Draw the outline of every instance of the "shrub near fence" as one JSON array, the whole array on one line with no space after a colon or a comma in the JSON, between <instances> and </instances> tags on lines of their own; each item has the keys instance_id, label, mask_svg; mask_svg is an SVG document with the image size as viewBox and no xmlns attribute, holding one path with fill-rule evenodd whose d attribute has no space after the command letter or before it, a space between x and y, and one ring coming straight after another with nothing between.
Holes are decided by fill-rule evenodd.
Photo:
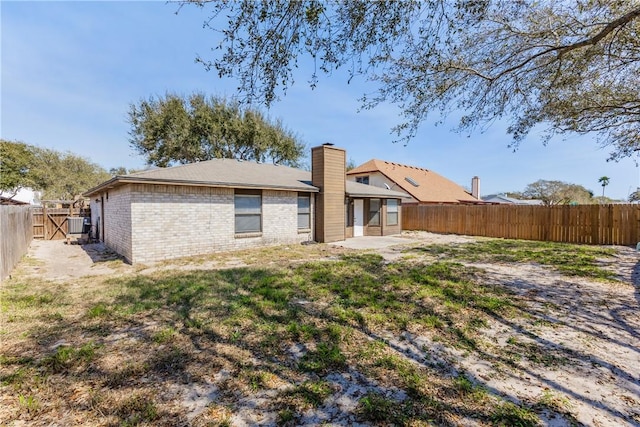
<instances>
[{"instance_id":1,"label":"shrub near fence","mask_svg":"<svg viewBox=\"0 0 640 427\"><path fill-rule=\"evenodd\" d=\"M402 222L403 230L421 230L437 233L452 234L573 243L613 245L634 245L640 241L640 205L636 204L621 205L536 206L508 205L402 205Z\"/></svg>"},{"instance_id":2,"label":"shrub near fence","mask_svg":"<svg viewBox=\"0 0 640 427\"><path fill-rule=\"evenodd\" d=\"M33 219L30 206L18 206L0 205L0 280L4 280L26 252L33 238Z\"/></svg>"}]
</instances>

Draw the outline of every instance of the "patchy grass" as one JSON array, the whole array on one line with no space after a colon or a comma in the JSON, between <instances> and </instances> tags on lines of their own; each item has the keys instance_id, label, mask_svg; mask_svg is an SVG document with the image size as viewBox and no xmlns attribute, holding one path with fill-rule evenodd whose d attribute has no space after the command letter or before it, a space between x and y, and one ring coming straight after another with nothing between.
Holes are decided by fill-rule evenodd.
<instances>
[{"instance_id":1,"label":"patchy grass","mask_svg":"<svg viewBox=\"0 0 640 427\"><path fill-rule=\"evenodd\" d=\"M428 263L416 258L388 263L376 254L326 251L323 245L247 251L233 256L254 266L188 271L166 268L150 273L68 284L13 280L2 291L2 316L11 320L2 327L5 340L0 358L3 422L24 421L95 424L108 425L232 425L233 415L252 406L256 395L265 400L276 424L293 425L349 390L339 379L356 383L365 392L354 394L353 421L392 425L455 425L467 418L482 425L537 425L536 409L564 409L560 398L542 396L536 407L513 403L489 391L478 381L435 357L431 347L440 346L457 352L484 355L493 346L483 333L496 318L506 324L525 317L523 303L507 289L486 280L483 271L455 262L459 260L514 262L531 261L551 265L565 273L601 277L594 260L609 253L570 245L543 245L504 241L487 242L458 246L427 246L419 251L447 255L447 259ZM565 357L515 338L492 356L497 365L524 360L546 366L562 366ZM213 386L205 395L209 403L195 410L193 402L182 402L186 385ZM423 336L427 343L411 352L402 350L400 336ZM178 263L226 262L222 256ZM571 266L568 260L581 260ZM332 259L320 259L323 253Z\"/></svg>"},{"instance_id":2,"label":"patchy grass","mask_svg":"<svg viewBox=\"0 0 640 427\"><path fill-rule=\"evenodd\" d=\"M306 381L283 393L281 400L289 410L293 409L300 411L311 408L316 408L322 405L331 394L333 391L330 384L326 381ZM295 411L291 414L295 416Z\"/></svg>"},{"instance_id":3,"label":"patchy grass","mask_svg":"<svg viewBox=\"0 0 640 427\"><path fill-rule=\"evenodd\" d=\"M504 426L531 427L535 427L539 425L539 419L532 410L515 404L511 402L506 402L497 406L494 410L491 416L491 421L497 425Z\"/></svg>"},{"instance_id":4,"label":"patchy grass","mask_svg":"<svg viewBox=\"0 0 640 427\"><path fill-rule=\"evenodd\" d=\"M549 368L556 369L561 367L568 362L567 357L562 355L561 349L550 349L536 342L525 342L514 337L510 337L507 341L507 345L501 349L502 354L508 359L518 361L525 359L535 365L540 365Z\"/></svg>"},{"instance_id":5,"label":"patchy grass","mask_svg":"<svg viewBox=\"0 0 640 427\"><path fill-rule=\"evenodd\" d=\"M400 425L404 424L406 418L402 407L399 403L374 392L370 392L361 399L360 399L358 407L359 414L364 421L379 423L386 423L396 425Z\"/></svg>"},{"instance_id":6,"label":"patchy grass","mask_svg":"<svg viewBox=\"0 0 640 427\"><path fill-rule=\"evenodd\" d=\"M411 249L410 252L418 252L465 261L487 263L491 262L512 263L534 262L542 265L549 266L566 275L577 276L608 280L614 280L615 274L601 267L598 262L599 259L611 257L616 253L613 249L594 246L547 242L501 239L491 239L472 243L453 245L427 245Z\"/></svg>"}]
</instances>

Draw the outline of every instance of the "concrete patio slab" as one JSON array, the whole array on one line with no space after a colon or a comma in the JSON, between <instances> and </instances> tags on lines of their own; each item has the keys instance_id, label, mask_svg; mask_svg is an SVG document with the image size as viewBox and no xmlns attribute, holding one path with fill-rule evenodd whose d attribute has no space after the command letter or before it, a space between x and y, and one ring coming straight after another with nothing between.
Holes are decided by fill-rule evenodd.
<instances>
[{"instance_id":1,"label":"concrete patio slab","mask_svg":"<svg viewBox=\"0 0 640 427\"><path fill-rule=\"evenodd\" d=\"M380 249L398 245L414 244L420 241L419 239L414 239L406 237L394 236L364 236L358 237L349 238L343 241L329 243L329 245L338 246L351 249Z\"/></svg>"}]
</instances>

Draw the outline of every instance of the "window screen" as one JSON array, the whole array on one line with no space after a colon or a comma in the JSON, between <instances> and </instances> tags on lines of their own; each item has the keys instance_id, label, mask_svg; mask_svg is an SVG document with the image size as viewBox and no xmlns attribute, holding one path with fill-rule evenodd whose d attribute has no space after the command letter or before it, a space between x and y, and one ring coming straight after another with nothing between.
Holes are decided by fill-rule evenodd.
<instances>
[{"instance_id":1,"label":"window screen","mask_svg":"<svg viewBox=\"0 0 640 427\"><path fill-rule=\"evenodd\" d=\"M397 225L398 223L398 201L394 199L388 199L387 202L387 225Z\"/></svg>"},{"instance_id":2,"label":"window screen","mask_svg":"<svg viewBox=\"0 0 640 427\"><path fill-rule=\"evenodd\" d=\"M310 229L310 195L298 195L298 229Z\"/></svg>"},{"instance_id":3,"label":"window screen","mask_svg":"<svg viewBox=\"0 0 640 427\"><path fill-rule=\"evenodd\" d=\"M235 194L235 232L240 233L261 232L261 195L253 194Z\"/></svg>"},{"instance_id":4,"label":"window screen","mask_svg":"<svg viewBox=\"0 0 640 427\"><path fill-rule=\"evenodd\" d=\"M369 226L380 226L380 199L370 199L369 204Z\"/></svg>"}]
</instances>

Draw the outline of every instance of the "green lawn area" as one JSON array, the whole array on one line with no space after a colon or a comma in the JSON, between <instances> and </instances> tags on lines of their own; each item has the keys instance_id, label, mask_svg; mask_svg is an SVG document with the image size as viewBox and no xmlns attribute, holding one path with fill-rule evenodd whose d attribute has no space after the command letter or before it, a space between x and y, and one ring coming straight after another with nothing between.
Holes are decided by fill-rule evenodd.
<instances>
[{"instance_id":1,"label":"green lawn area","mask_svg":"<svg viewBox=\"0 0 640 427\"><path fill-rule=\"evenodd\" d=\"M303 262L285 258L279 250L249 252L258 261L246 267L212 270L165 269L154 273L56 283L16 275L4 284L0 295L2 312L0 369L1 399L0 421L9 424L15 421L95 425L230 425L239 403L266 397L269 403L260 403L278 425L296 425L311 412L333 405L331 398L341 391L334 378L345 375L366 377L352 415L356 421L378 425L457 425L466 418L483 425L528 426L539 425L538 411L554 409L543 402L515 402L484 387L481 380L446 363L427 345L418 354L404 352L399 344L405 335L424 337L435 344L471 354L483 354L491 344L484 331L493 319L511 323L529 315L525 301L503 285L487 281L481 269L463 265L460 261L505 262L537 262L566 274L606 279L611 275L597 265L597 259L613 255L603 248L497 240L457 246L422 246L407 250L407 257L390 263L374 253L348 252L336 258ZM196 385L211 391L209 403L192 419L174 390ZM536 354L541 363L563 363L562 358L547 357L540 349L515 342L500 354L500 364ZM297 249L294 256L304 258L304 249Z\"/></svg>"}]
</instances>

